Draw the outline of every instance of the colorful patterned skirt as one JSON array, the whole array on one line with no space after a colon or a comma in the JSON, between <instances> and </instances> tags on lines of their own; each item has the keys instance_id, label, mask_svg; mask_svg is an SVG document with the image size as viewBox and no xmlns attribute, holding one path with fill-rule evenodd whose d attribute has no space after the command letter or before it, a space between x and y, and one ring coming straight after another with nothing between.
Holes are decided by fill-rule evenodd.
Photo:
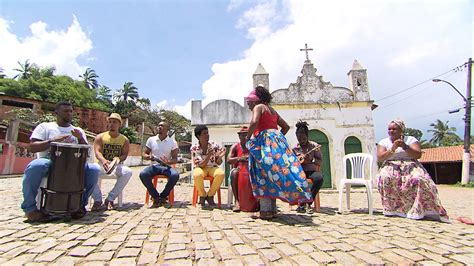
<instances>
[{"instance_id":1,"label":"colorful patterned skirt","mask_svg":"<svg viewBox=\"0 0 474 266\"><path fill-rule=\"evenodd\" d=\"M293 204L312 201L311 192L311 185L307 182L305 174L295 155L289 147L286 138L279 130L269 129L261 132L246 143L249 150L249 170L253 193L256 198L270 198L274 199L278 198L291 204Z\"/></svg>"},{"instance_id":2,"label":"colorful patterned skirt","mask_svg":"<svg viewBox=\"0 0 474 266\"><path fill-rule=\"evenodd\" d=\"M379 170L378 183L378 189L381 195L384 215L391 216L398 216L413 219L421 219L427 216L435 216L444 222L449 222L449 218L446 211L442 206L438 196L437 188L426 170L418 160L398 160L396 161L386 161Z\"/></svg>"}]
</instances>

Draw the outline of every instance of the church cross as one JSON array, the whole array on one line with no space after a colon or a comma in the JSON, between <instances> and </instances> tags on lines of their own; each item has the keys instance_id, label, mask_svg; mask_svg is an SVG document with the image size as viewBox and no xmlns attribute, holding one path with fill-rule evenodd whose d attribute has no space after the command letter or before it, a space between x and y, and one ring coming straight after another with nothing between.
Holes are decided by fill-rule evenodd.
<instances>
[{"instance_id":1,"label":"church cross","mask_svg":"<svg viewBox=\"0 0 474 266\"><path fill-rule=\"evenodd\" d=\"M304 49L300 49L300 51L305 51L306 55L306 60L309 61L308 52L309 51L313 51L313 50L312 48L308 48L307 42L306 44L305 42L305 47Z\"/></svg>"}]
</instances>

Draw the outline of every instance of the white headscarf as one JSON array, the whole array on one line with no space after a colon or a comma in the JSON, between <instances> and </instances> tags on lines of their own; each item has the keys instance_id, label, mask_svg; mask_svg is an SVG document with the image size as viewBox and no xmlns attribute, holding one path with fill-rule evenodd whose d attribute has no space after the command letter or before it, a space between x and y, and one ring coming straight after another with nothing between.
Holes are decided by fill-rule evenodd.
<instances>
[{"instance_id":1,"label":"white headscarf","mask_svg":"<svg viewBox=\"0 0 474 266\"><path fill-rule=\"evenodd\" d=\"M392 120L389 124L393 123L397 125L401 130L403 132L404 132L406 128L405 123L403 120L399 119L396 119Z\"/></svg>"}]
</instances>

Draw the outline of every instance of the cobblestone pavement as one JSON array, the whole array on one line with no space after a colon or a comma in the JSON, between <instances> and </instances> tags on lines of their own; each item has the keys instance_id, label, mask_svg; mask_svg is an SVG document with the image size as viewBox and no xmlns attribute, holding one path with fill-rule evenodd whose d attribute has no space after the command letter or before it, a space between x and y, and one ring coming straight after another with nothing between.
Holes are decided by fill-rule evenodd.
<instances>
[{"instance_id":1,"label":"cobblestone pavement","mask_svg":"<svg viewBox=\"0 0 474 266\"><path fill-rule=\"evenodd\" d=\"M213 265L311 265L329 263L351 264L362 263L378 264L387 263L416 263L433 265L450 263L463 264L474 264L474 226L465 225L453 219L459 216L474 218L472 207L474 200L474 189L443 186L439 187L441 199L453 222L449 224L426 220L416 221L400 218L387 218L380 214L381 207L378 193L374 192L375 210L373 217L367 214L365 193L356 192L352 194L351 213L335 214L338 203L338 194L331 191L322 191L321 196L322 213L300 214L290 210L287 204L279 202L280 215L271 221L253 220L248 213L234 213L228 209L204 210L190 206L192 187L188 184L180 184L175 189L176 203L173 208L149 209L143 206L145 191L138 177L139 168L134 168L134 176L124 191L124 207L118 210L89 214L84 218L67 223L62 221L44 224L27 224L19 206L22 200L21 189L21 178L0 178L0 199L3 204L0 215L0 264L10 265L25 264L54 264L67 265L75 263L81 265L128 264ZM114 180L103 180L105 192L112 186ZM223 190L223 199L226 203L226 190Z\"/></svg>"}]
</instances>

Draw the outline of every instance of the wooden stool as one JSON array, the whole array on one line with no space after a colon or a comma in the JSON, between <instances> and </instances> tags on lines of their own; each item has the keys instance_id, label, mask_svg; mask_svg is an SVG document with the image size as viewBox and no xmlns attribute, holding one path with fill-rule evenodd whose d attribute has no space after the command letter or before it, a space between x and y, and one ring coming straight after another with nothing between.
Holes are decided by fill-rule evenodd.
<instances>
[{"instance_id":1,"label":"wooden stool","mask_svg":"<svg viewBox=\"0 0 474 266\"><path fill-rule=\"evenodd\" d=\"M152 183L155 188L157 187L157 183L158 179L168 179L168 177L164 175L155 175L152 180ZM174 187L170 192L168 197L170 205L173 205L174 203ZM146 190L146 194L145 203L146 205L147 203L148 205L150 196L148 190Z\"/></svg>"},{"instance_id":2,"label":"wooden stool","mask_svg":"<svg viewBox=\"0 0 474 266\"><path fill-rule=\"evenodd\" d=\"M192 205L195 207L197 203L198 197L198 193L197 189L194 184L193 189L193 194ZM218 208L222 207L221 206L221 188L219 187L217 191L218 199ZM214 180L215 179L211 176L205 176L204 178L203 176L203 181L206 180L210 181L210 185L211 187Z\"/></svg>"}]
</instances>

